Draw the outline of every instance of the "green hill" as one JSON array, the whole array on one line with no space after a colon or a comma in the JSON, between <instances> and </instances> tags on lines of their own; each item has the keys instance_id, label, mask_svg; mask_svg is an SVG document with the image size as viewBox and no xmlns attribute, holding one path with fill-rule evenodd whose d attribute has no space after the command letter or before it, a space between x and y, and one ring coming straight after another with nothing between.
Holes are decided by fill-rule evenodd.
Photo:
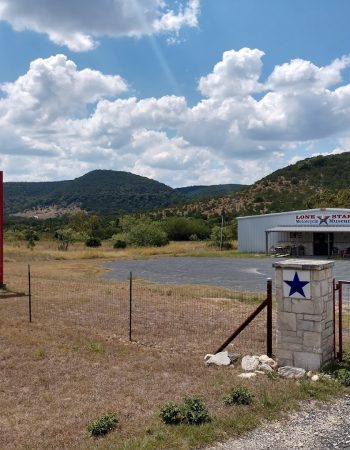
<instances>
[{"instance_id":1,"label":"green hill","mask_svg":"<svg viewBox=\"0 0 350 450\"><path fill-rule=\"evenodd\" d=\"M39 208L59 207L63 210L69 206L74 205L89 212L97 212L105 214L138 211L142 211L169 206L184 200L184 196L162 183L140 176L126 172L106 170L96 170L70 181L48 182L14 182L4 183L4 197L5 213L11 214Z\"/></svg>"},{"instance_id":2,"label":"green hill","mask_svg":"<svg viewBox=\"0 0 350 450\"><path fill-rule=\"evenodd\" d=\"M209 198L223 196L235 192L239 191L246 187L246 185L236 184L223 184L219 185L202 186L202 185L177 188L176 191L180 193L186 195L187 199L197 200Z\"/></svg>"},{"instance_id":3,"label":"green hill","mask_svg":"<svg viewBox=\"0 0 350 450\"><path fill-rule=\"evenodd\" d=\"M182 188L174 189L157 181L126 172L107 170L95 170L73 180L49 182L12 182L4 183L4 192L5 214L11 214L31 216L38 215L41 219L73 212L80 209L90 212L97 212L103 214L108 214L140 212L168 207L178 204L182 204L191 199L213 197L241 189L242 185L193 186Z\"/></svg>"},{"instance_id":4,"label":"green hill","mask_svg":"<svg viewBox=\"0 0 350 450\"><path fill-rule=\"evenodd\" d=\"M32 217L39 208L48 210L56 208L55 216L78 209L105 214L113 214L167 209L160 215L187 215L197 217L208 217L223 214L232 216L267 213L310 208L321 206L350 207L350 152L336 155L320 156L306 159L278 170L249 186L231 184L208 186L192 186L175 189L153 180L126 172L106 170L95 170L71 181L41 182L16 182L4 183L5 212L9 214L22 213L27 210Z\"/></svg>"},{"instance_id":5,"label":"green hill","mask_svg":"<svg viewBox=\"0 0 350 450\"><path fill-rule=\"evenodd\" d=\"M223 214L230 216L250 215L320 207L350 207L350 153L343 153L338 155L320 156L306 159L278 170L258 181L252 185L244 188L240 191L216 198L195 201L173 208L167 214L188 215L199 217L208 217Z\"/></svg>"}]
</instances>

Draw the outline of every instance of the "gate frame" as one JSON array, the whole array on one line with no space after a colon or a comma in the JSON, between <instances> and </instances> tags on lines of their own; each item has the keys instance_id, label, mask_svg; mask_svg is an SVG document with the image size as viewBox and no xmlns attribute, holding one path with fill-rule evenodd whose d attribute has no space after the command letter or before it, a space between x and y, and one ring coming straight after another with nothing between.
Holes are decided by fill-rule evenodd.
<instances>
[{"instance_id":1,"label":"gate frame","mask_svg":"<svg viewBox=\"0 0 350 450\"><path fill-rule=\"evenodd\" d=\"M342 330L343 325L342 321L343 313L342 315L343 310L342 306L343 294L343 285L350 285L350 281L346 280L340 280L337 282L333 279L333 303L334 325L334 353L340 363L343 361L343 328ZM338 291L338 344L339 348L337 353L336 344L336 332L335 328L336 320L336 291Z\"/></svg>"},{"instance_id":2,"label":"gate frame","mask_svg":"<svg viewBox=\"0 0 350 450\"><path fill-rule=\"evenodd\" d=\"M272 327L273 329L272 322L272 279L267 277L267 296L265 300L256 308L254 312L250 314L246 320L225 340L225 342L213 353L216 354L222 351L244 330L266 307L267 311L266 326L266 349L267 356L272 357Z\"/></svg>"}]
</instances>

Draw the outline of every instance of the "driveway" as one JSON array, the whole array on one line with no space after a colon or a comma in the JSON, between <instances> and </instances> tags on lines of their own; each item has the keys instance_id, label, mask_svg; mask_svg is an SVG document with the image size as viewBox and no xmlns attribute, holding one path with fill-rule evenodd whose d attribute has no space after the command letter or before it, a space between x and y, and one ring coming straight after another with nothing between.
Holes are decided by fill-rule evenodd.
<instances>
[{"instance_id":1,"label":"driveway","mask_svg":"<svg viewBox=\"0 0 350 450\"><path fill-rule=\"evenodd\" d=\"M131 271L134 277L141 278L166 284L205 284L225 287L243 291L264 291L266 287L266 278L270 277L274 280L274 271L272 264L278 260L274 258L233 258L223 257L219 258L189 257L160 257L152 259L132 260L119 260L106 263L105 267L111 270L106 275L107 279L126 280ZM336 279L350 280L350 260L335 261L334 274Z\"/></svg>"}]
</instances>

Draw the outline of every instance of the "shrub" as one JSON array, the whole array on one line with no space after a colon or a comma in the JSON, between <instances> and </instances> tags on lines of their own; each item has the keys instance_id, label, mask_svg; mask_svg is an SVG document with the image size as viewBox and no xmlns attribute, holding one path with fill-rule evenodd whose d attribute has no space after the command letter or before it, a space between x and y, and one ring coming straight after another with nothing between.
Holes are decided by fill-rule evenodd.
<instances>
[{"instance_id":1,"label":"shrub","mask_svg":"<svg viewBox=\"0 0 350 450\"><path fill-rule=\"evenodd\" d=\"M123 249L127 247L127 245L126 241L122 240L119 240L119 239L114 243L113 248L116 249Z\"/></svg>"},{"instance_id":2,"label":"shrub","mask_svg":"<svg viewBox=\"0 0 350 450\"><path fill-rule=\"evenodd\" d=\"M167 233L170 240L179 241L184 241L191 240L191 236L196 236L196 240L200 240L207 239L210 234L210 230L208 224L203 220L190 218L180 217L173 217L167 219L164 224L164 228Z\"/></svg>"},{"instance_id":3,"label":"shrub","mask_svg":"<svg viewBox=\"0 0 350 450\"><path fill-rule=\"evenodd\" d=\"M109 414L97 417L95 420L88 424L87 429L91 436L95 436L95 437L107 434L109 432L114 429L117 425L118 423L118 419L116 413L113 413Z\"/></svg>"},{"instance_id":4,"label":"shrub","mask_svg":"<svg viewBox=\"0 0 350 450\"><path fill-rule=\"evenodd\" d=\"M192 425L199 425L210 421L209 414L204 402L200 399L195 397L185 397L183 404L181 408L182 412L182 419L183 423L186 423Z\"/></svg>"},{"instance_id":5,"label":"shrub","mask_svg":"<svg viewBox=\"0 0 350 450\"><path fill-rule=\"evenodd\" d=\"M242 387L238 387L238 388L233 389L230 394L226 395L223 400L225 405L234 405L232 404L241 405L248 405L252 403L252 396L248 390L246 388Z\"/></svg>"},{"instance_id":6,"label":"shrub","mask_svg":"<svg viewBox=\"0 0 350 450\"><path fill-rule=\"evenodd\" d=\"M180 406L175 403L171 402L170 402L163 405L160 410L160 417L162 421L166 424L171 425L175 425L180 423L182 419Z\"/></svg>"},{"instance_id":7,"label":"shrub","mask_svg":"<svg viewBox=\"0 0 350 450\"><path fill-rule=\"evenodd\" d=\"M350 385L350 371L346 369L339 369L336 373L336 377L338 381L339 382L343 385L347 387L349 387Z\"/></svg>"},{"instance_id":8,"label":"shrub","mask_svg":"<svg viewBox=\"0 0 350 450\"><path fill-rule=\"evenodd\" d=\"M131 245L143 247L150 246L155 246L159 247L168 244L169 240L166 232L162 230L160 224L156 222L143 222L133 226L128 233L128 240Z\"/></svg>"},{"instance_id":9,"label":"shrub","mask_svg":"<svg viewBox=\"0 0 350 450\"><path fill-rule=\"evenodd\" d=\"M101 240L99 238L91 237L86 240L85 245L88 247L100 247L101 245Z\"/></svg>"},{"instance_id":10,"label":"shrub","mask_svg":"<svg viewBox=\"0 0 350 450\"><path fill-rule=\"evenodd\" d=\"M163 422L170 425L183 424L195 425L199 425L211 421L206 407L204 402L200 399L195 397L185 397L182 403L178 404L170 402L162 406L160 412L160 416Z\"/></svg>"}]
</instances>

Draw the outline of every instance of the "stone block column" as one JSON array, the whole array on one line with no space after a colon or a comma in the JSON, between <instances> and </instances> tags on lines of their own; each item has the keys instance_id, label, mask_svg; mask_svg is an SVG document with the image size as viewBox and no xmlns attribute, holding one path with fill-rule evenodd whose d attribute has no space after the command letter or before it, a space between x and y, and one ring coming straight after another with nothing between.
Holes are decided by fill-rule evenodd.
<instances>
[{"instance_id":1,"label":"stone block column","mask_svg":"<svg viewBox=\"0 0 350 450\"><path fill-rule=\"evenodd\" d=\"M319 371L322 366L334 358L334 349L333 332L334 328L333 307L333 261L290 259L289 260L279 261L273 264L276 270L276 298L277 304L276 357L279 366L292 366L299 367L309 370Z\"/></svg>"}]
</instances>

